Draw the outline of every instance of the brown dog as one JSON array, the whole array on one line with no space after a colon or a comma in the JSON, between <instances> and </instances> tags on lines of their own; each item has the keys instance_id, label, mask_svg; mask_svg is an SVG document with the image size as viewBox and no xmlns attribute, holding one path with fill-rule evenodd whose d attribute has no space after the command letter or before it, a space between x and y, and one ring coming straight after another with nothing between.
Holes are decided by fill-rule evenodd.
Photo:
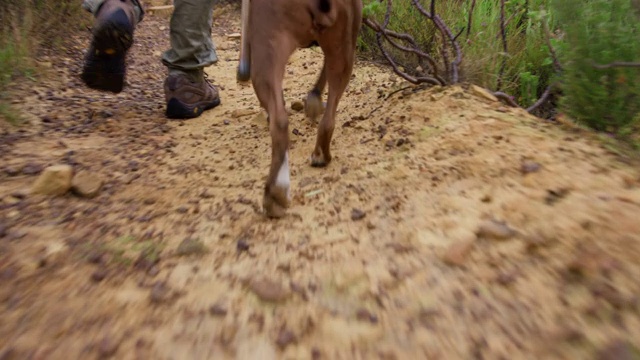
<instances>
[{"instance_id":1,"label":"brown dog","mask_svg":"<svg viewBox=\"0 0 640 360\"><path fill-rule=\"evenodd\" d=\"M313 89L308 93L305 111L308 117L315 120L323 110L321 96L328 81L329 87L327 106L319 125L316 145L311 157L311 166L324 167L331 161L330 144L335 125L336 109L352 74L356 42L362 21L362 0L242 0L242 42L237 76L239 81L251 81L261 106L267 110L272 141L272 160L264 192L263 207L269 217L282 217L290 203L289 137L287 113L285 109L282 84L286 65L290 56L295 50L316 44L320 46L324 54L323 68Z\"/></svg>"}]
</instances>

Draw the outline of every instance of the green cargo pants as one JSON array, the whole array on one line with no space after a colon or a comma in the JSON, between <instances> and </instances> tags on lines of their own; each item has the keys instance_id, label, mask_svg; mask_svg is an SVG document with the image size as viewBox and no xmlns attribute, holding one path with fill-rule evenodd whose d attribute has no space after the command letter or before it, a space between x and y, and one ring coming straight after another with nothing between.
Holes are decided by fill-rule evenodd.
<instances>
[{"instance_id":1,"label":"green cargo pants","mask_svg":"<svg viewBox=\"0 0 640 360\"><path fill-rule=\"evenodd\" d=\"M170 23L170 36L171 48L162 54L162 62L169 69L169 73L186 73L196 81L201 81L204 72L203 68L214 64L218 60L211 37L211 33L213 18L213 10L214 0L174 0L174 9ZM114 1L112 0L83 0L83 8L90 12L95 14L104 1ZM138 20L142 20L142 13L141 9L136 8L136 13L140 15Z\"/></svg>"}]
</instances>

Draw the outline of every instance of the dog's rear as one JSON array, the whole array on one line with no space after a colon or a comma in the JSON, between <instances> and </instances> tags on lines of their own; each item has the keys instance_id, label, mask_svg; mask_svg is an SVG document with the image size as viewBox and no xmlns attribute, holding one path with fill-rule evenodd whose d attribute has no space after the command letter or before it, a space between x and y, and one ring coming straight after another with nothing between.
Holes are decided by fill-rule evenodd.
<instances>
[{"instance_id":1,"label":"dog's rear","mask_svg":"<svg viewBox=\"0 0 640 360\"><path fill-rule=\"evenodd\" d=\"M315 119L322 111L321 96L327 83L329 89L326 109L319 124L316 146L311 156L311 166L326 166L331 160L330 145L335 125L336 109L351 76L355 55L356 41L362 19L362 0L242 0L242 40L237 77L238 81L246 81L250 79L261 106L267 111L272 141L272 159L264 193L263 206L268 216L283 217L290 200L289 144L288 121L282 85L286 65L291 54L298 48L318 44L323 50L324 64L314 89L309 92L305 109L308 116Z\"/></svg>"}]
</instances>

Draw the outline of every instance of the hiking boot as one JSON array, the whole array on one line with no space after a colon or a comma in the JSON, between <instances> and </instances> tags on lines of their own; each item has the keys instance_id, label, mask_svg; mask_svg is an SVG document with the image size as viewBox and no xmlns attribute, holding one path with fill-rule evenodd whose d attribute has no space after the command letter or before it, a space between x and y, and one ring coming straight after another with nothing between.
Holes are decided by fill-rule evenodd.
<instances>
[{"instance_id":1,"label":"hiking boot","mask_svg":"<svg viewBox=\"0 0 640 360\"><path fill-rule=\"evenodd\" d=\"M96 13L93 31L93 38L88 52L86 56L83 70L81 77L87 86L94 89L119 93L123 88L126 69L125 60L126 54L133 42L133 35L138 19L136 5L141 13L142 9L139 5L138 0L105 0Z\"/></svg>"},{"instance_id":2,"label":"hiking boot","mask_svg":"<svg viewBox=\"0 0 640 360\"><path fill-rule=\"evenodd\" d=\"M203 111L216 107L221 103L217 89L203 76L200 81L194 81L188 74L170 74L165 81L164 85L165 97L167 105L166 114L167 118L182 119L194 118L201 115Z\"/></svg>"}]
</instances>

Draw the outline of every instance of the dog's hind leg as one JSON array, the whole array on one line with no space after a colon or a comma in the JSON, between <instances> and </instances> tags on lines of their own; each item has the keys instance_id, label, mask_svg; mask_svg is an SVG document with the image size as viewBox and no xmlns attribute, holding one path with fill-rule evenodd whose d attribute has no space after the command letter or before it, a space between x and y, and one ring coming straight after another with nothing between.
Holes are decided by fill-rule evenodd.
<instances>
[{"instance_id":1,"label":"dog's hind leg","mask_svg":"<svg viewBox=\"0 0 640 360\"><path fill-rule=\"evenodd\" d=\"M308 94L306 99L305 108L305 113L306 117L315 122L320 115L324 111L324 106L322 102L322 95L324 91L327 81L326 70L326 60L325 60L319 76L317 81L312 90Z\"/></svg>"},{"instance_id":2,"label":"dog's hind leg","mask_svg":"<svg viewBox=\"0 0 640 360\"><path fill-rule=\"evenodd\" d=\"M319 125L316 145L311 157L311 165L315 167L322 167L327 165L331 160L330 144L335 126L335 120L338 104L349 82L352 72L354 60L354 53L355 47L348 43L344 43L339 47L328 47L324 49L325 53L326 75L329 87L327 106L325 110L321 121Z\"/></svg>"}]
</instances>

